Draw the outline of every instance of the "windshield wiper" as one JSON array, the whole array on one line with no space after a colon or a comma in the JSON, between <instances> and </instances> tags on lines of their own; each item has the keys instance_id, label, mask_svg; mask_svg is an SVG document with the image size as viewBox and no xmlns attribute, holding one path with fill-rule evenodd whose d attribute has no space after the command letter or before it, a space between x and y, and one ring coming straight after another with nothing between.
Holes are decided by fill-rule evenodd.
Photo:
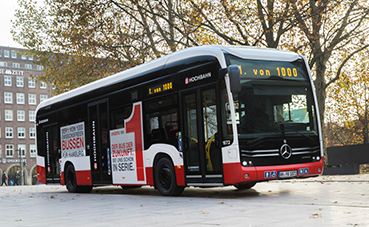
<instances>
[{"instance_id":1,"label":"windshield wiper","mask_svg":"<svg viewBox=\"0 0 369 227\"><path fill-rule=\"evenodd\" d=\"M279 136L280 135L277 135L273 136L266 136L255 138L257 139L250 140L245 144L253 146L260 144L262 142L264 141L262 140L273 138L278 138Z\"/></svg>"},{"instance_id":2,"label":"windshield wiper","mask_svg":"<svg viewBox=\"0 0 369 227\"><path fill-rule=\"evenodd\" d=\"M294 132L304 137L309 139L310 142L314 142L314 138L310 136L304 134L296 130L290 130L286 132ZM282 133L285 138L285 133L286 133L284 124L282 124L284 123L280 124L281 133Z\"/></svg>"}]
</instances>

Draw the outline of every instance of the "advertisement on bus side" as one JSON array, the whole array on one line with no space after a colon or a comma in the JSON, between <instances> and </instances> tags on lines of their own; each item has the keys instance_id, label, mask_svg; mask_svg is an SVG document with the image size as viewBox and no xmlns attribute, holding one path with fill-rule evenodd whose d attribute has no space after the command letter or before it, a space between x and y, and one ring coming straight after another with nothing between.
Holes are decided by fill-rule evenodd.
<instances>
[{"instance_id":1,"label":"advertisement on bus side","mask_svg":"<svg viewBox=\"0 0 369 227\"><path fill-rule=\"evenodd\" d=\"M85 139L85 131L84 122L79 122L81 123L78 123L66 126L60 128L61 142L61 157L64 158L69 158L82 157L86 156Z\"/></svg>"},{"instance_id":2,"label":"advertisement on bus side","mask_svg":"<svg viewBox=\"0 0 369 227\"><path fill-rule=\"evenodd\" d=\"M125 133L125 131L122 127L122 129L112 130L110 131L111 149L111 157L113 182L116 184L125 183L137 183L137 173L135 152L134 133Z\"/></svg>"}]
</instances>

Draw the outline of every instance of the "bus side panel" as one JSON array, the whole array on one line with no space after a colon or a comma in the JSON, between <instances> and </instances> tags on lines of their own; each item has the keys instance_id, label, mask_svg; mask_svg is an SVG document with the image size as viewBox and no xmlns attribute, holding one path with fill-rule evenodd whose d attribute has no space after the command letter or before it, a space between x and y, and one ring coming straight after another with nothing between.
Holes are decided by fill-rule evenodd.
<instances>
[{"instance_id":1,"label":"bus side panel","mask_svg":"<svg viewBox=\"0 0 369 227\"><path fill-rule=\"evenodd\" d=\"M175 166L175 170L177 183L178 186L185 186L184 169L183 165L177 165L179 166ZM153 172L153 168L151 167L147 167L146 170L147 181L147 185L154 186Z\"/></svg>"},{"instance_id":2,"label":"bus side panel","mask_svg":"<svg viewBox=\"0 0 369 227\"><path fill-rule=\"evenodd\" d=\"M60 183L61 185L65 185L64 175L64 171L60 173Z\"/></svg>"},{"instance_id":3,"label":"bus side panel","mask_svg":"<svg viewBox=\"0 0 369 227\"><path fill-rule=\"evenodd\" d=\"M65 183L64 177L64 173L66 165L67 162L72 163L74 167L76 176L77 185L92 185L92 181L90 165L90 156L84 156L84 157L64 158L61 159L61 165L60 163L61 169L61 184L64 185Z\"/></svg>"},{"instance_id":4,"label":"bus side panel","mask_svg":"<svg viewBox=\"0 0 369 227\"><path fill-rule=\"evenodd\" d=\"M146 168L147 184L150 185L154 185L153 172L155 157L157 157L157 155L162 155L164 154L170 157L170 158L173 163L175 170L176 175L177 185L181 186L185 186L185 181L184 166L182 154L172 145L165 144L161 143L157 143L150 146L149 149L145 150L145 164Z\"/></svg>"},{"instance_id":5,"label":"bus side panel","mask_svg":"<svg viewBox=\"0 0 369 227\"><path fill-rule=\"evenodd\" d=\"M76 171L76 175L77 185L92 185L91 175L91 171L89 170L86 170L82 171Z\"/></svg>"},{"instance_id":6,"label":"bus side panel","mask_svg":"<svg viewBox=\"0 0 369 227\"><path fill-rule=\"evenodd\" d=\"M146 167L146 175L147 185L154 186L153 170L153 167Z\"/></svg>"},{"instance_id":7,"label":"bus side panel","mask_svg":"<svg viewBox=\"0 0 369 227\"><path fill-rule=\"evenodd\" d=\"M38 182L45 184L46 184L46 178L45 165L45 161L44 163L45 158L41 156L37 156L36 163L37 161L37 178Z\"/></svg>"},{"instance_id":8,"label":"bus side panel","mask_svg":"<svg viewBox=\"0 0 369 227\"><path fill-rule=\"evenodd\" d=\"M89 171L76 171L76 176L77 184L80 185L92 185L91 175L91 171L87 170ZM64 174L64 172L62 172L61 175L61 185L65 185Z\"/></svg>"},{"instance_id":9,"label":"bus side panel","mask_svg":"<svg viewBox=\"0 0 369 227\"><path fill-rule=\"evenodd\" d=\"M185 176L184 170L184 166L182 165L177 165L176 167L175 165L176 178L178 187L179 186L185 186L185 180L184 176Z\"/></svg>"}]
</instances>

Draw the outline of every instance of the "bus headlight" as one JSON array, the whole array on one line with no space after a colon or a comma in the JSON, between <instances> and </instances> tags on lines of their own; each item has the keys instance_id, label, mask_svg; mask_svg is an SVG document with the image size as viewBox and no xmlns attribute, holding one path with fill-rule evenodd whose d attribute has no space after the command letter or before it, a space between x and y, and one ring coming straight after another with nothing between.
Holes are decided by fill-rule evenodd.
<instances>
[{"instance_id":1,"label":"bus headlight","mask_svg":"<svg viewBox=\"0 0 369 227\"><path fill-rule=\"evenodd\" d=\"M247 166L247 161L243 161L242 164L243 166Z\"/></svg>"},{"instance_id":2,"label":"bus headlight","mask_svg":"<svg viewBox=\"0 0 369 227\"><path fill-rule=\"evenodd\" d=\"M318 161L320 161L320 156L317 156L316 159Z\"/></svg>"}]
</instances>

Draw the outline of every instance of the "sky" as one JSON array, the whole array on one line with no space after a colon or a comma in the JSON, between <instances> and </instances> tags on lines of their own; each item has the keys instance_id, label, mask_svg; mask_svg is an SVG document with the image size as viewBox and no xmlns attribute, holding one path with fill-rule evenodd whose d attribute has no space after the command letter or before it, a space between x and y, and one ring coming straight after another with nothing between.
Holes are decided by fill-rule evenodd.
<instances>
[{"instance_id":1,"label":"sky","mask_svg":"<svg viewBox=\"0 0 369 227\"><path fill-rule=\"evenodd\" d=\"M0 29L1 33L0 34L0 46L18 47L22 47L22 46L14 41L13 42L12 36L10 32L12 25L11 20L15 20L14 14L16 9L17 9L17 0L0 0L0 21L1 21L0 25Z\"/></svg>"}]
</instances>

